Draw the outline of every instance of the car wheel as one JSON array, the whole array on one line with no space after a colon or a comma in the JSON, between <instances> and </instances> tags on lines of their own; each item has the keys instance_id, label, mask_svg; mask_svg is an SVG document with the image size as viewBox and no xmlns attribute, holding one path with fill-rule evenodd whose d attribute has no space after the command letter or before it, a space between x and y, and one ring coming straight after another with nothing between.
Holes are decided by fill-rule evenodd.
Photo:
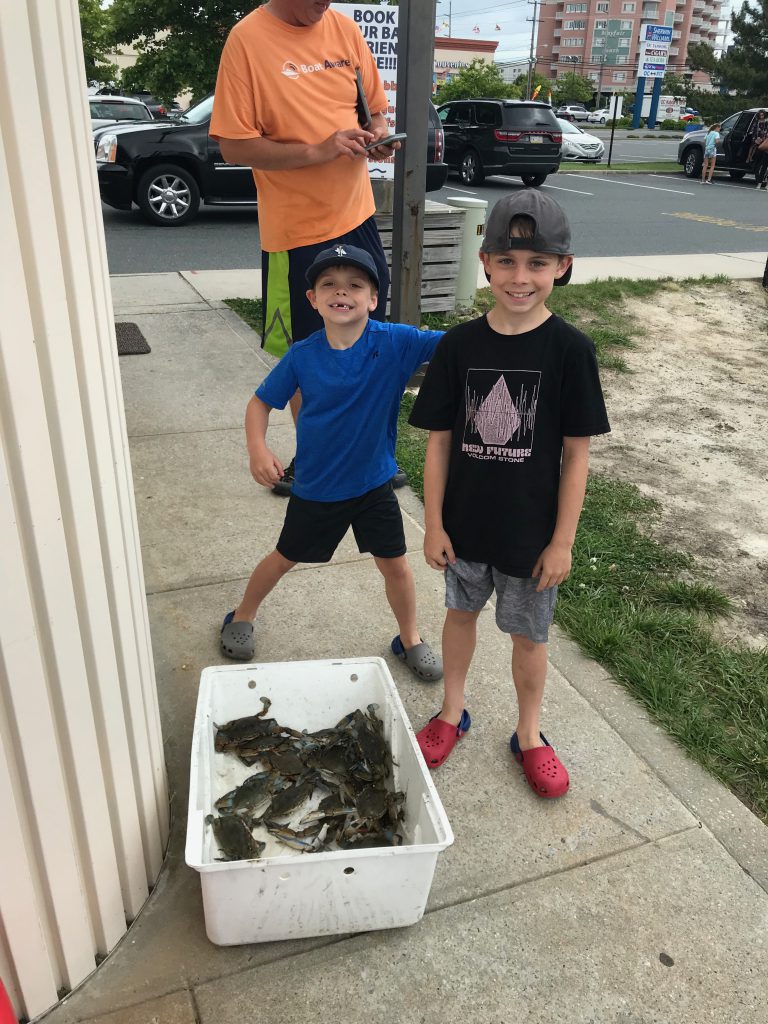
<instances>
[{"instance_id":1,"label":"car wheel","mask_svg":"<svg viewBox=\"0 0 768 1024\"><path fill-rule=\"evenodd\" d=\"M547 178L547 174L525 174L520 176L524 185L528 187L537 187L543 184Z\"/></svg>"},{"instance_id":2,"label":"car wheel","mask_svg":"<svg viewBox=\"0 0 768 1024\"><path fill-rule=\"evenodd\" d=\"M151 223L158 226L180 226L192 220L198 214L200 203L200 193L199 188L192 174L178 165L162 164L153 167L143 174L138 182L135 199L145 218Z\"/></svg>"},{"instance_id":3,"label":"car wheel","mask_svg":"<svg viewBox=\"0 0 768 1024\"><path fill-rule=\"evenodd\" d=\"M478 154L473 150L468 150L462 155L459 171L459 176L463 183L469 185L479 185L484 181L485 175L481 160Z\"/></svg>"},{"instance_id":4,"label":"car wheel","mask_svg":"<svg viewBox=\"0 0 768 1024\"><path fill-rule=\"evenodd\" d=\"M700 149L690 147L684 152L683 163L684 173L689 178L696 178L700 174L703 161L703 155Z\"/></svg>"},{"instance_id":5,"label":"car wheel","mask_svg":"<svg viewBox=\"0 0 768 1024\"><path fill-rule=\"evenodd\" d=\"M746 171L742 170L729 170L729 175L731 179L739 181L743 179L746 175Z\"/></svg>"},{"instance_id":6,"label":"car wheel","mask_svg":"<svg viewBox=\"0 0 768 1024\"><path fill-rule=\"evenodd\" d=\"M600 120L600 124L604 125L606 122L606 117L601 117Z\"/></svg>"}]
</instances>

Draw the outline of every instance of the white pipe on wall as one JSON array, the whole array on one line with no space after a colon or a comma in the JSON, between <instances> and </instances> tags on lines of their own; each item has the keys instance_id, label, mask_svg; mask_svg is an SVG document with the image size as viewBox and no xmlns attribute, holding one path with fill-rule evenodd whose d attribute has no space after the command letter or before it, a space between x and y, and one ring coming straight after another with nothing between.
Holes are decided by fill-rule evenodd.
<instances>
[{"instance_id":1,"label":"white pipe on wall","mask_svg":"<svg viewBox=\"0 0 768 1024\"><path fill-rule=\"evenodd\" d=\"M93 155L76 0L4 0L0 8L0 374L0 816L0 975L19 1015L37 1016L87 976L120 938L143 904L160 868L168 831L167 789L100 208Z\"/></svg>"}]
</instances>

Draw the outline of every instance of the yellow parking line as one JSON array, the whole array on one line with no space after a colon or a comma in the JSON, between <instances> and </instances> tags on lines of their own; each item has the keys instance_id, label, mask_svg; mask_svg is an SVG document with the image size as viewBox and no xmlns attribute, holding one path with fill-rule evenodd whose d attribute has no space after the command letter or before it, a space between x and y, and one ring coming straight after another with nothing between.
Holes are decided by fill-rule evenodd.
<instances>
[{"instance_id":1,"label":"yellow parking line","mask_svg":"<svg viewBox=\"0 0 768 1024\"><path fill-rule=\"evenodd\" d=\"M711 224L722 227L732 227L741 230L753 232L768 232L768 226L743 223L725 218L721 218L688 212L664 212L662 215L670 216Z\"/></svg>"}]
</instances>

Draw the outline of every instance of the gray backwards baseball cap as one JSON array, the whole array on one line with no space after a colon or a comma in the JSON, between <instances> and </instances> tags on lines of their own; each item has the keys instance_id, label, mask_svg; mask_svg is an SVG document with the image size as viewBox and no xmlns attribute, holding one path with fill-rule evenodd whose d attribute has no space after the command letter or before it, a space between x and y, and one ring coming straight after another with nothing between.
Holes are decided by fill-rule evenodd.
<instances>
[{"instance_id":1,"label":"gray backwards baseball cap","mask_svg":"<svg viewBox=\"0 0 768 1024\"><path fill-rule=\"evenodd\" d=\"M305 276L310 288L314 288L317 277L323 270L336 266L352 266L364 271L372 280L378 291L379 285L379 280L377 268L373 258L367 251L355 246L341 243L335 246L322 250L315 256L314 260L307 270Z\"/></svg>"},{"instance_id":2,"label":"gray backwards baseball cap","mask_svg":"<svg viewBox=\"0 0 768 1024\"><path fill-rule=\"evenodd\" d=\"M570 226L565 214L557 202L547 195L532 188L526 188L518 192L505 196L495 204L487 220L485 234L480 251L486 253L498 253L519 249L527 249L538 252L560 255L573 255ZM533 238L511 236L510 229L512 219L520 214L533 218L535 225ZM573 267L569 267L565 274L554 281L555 285L566 285L571 277Z\"/></svg>"}]
</instances>

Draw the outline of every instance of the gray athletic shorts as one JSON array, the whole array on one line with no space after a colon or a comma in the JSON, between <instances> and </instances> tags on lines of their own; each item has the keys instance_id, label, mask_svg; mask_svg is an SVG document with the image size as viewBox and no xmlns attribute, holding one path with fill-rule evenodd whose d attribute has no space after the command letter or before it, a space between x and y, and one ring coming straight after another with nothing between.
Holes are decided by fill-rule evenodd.
<instances>
[{"instance_id":1,"label":"gray athletic shorts","mask_svg":"<svg viewBox=\"0 0 768 1024\"><path fill-rule=\"evenodd\" d=\"M449 609L472 612L480 611L495 591L497 596L496 605L496 622L500 630L505 633L524 636L536 643L547 643L548 631L553 619L557 593L557 586L536 593L538 579L511 577L486 564L468 561L459 558L452 566L449 562L445 570L446 593L445 606Z\"/></svg>"}]
</instances>

